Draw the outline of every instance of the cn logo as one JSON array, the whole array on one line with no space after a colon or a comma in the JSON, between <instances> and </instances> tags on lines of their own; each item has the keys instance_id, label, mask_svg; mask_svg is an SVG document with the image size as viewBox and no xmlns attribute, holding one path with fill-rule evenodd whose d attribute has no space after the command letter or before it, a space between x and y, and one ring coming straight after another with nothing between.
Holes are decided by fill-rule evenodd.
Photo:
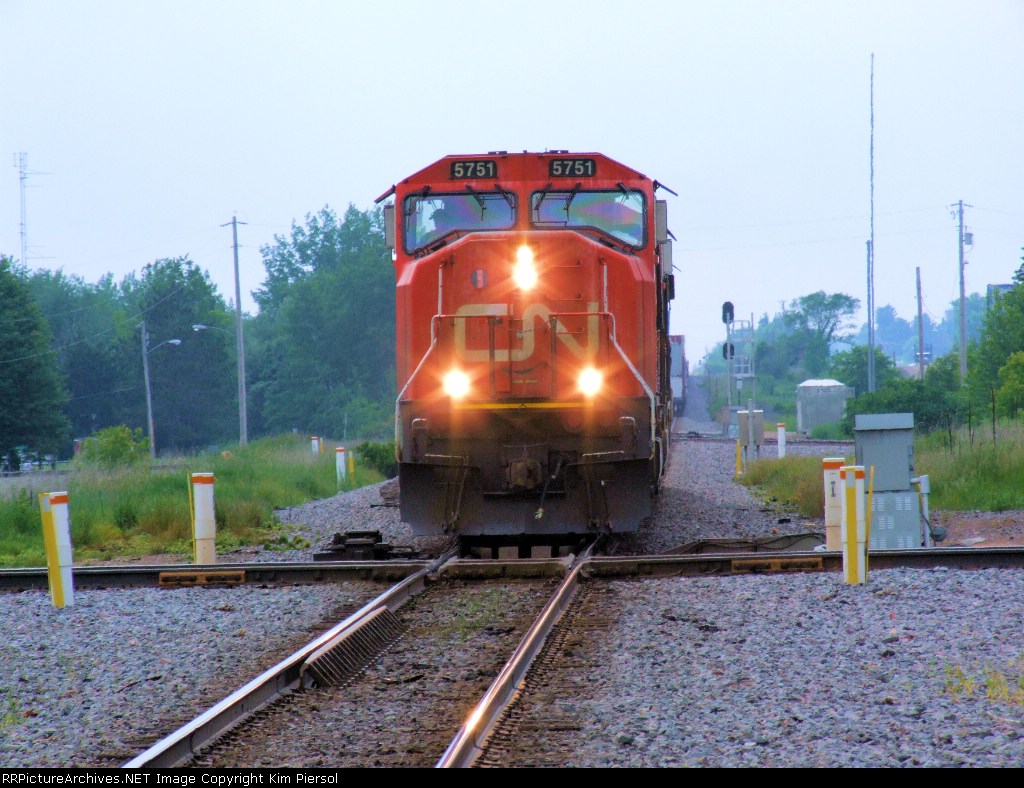
<instances>
[{"instance_id":1,"label":"cn logo","mask_svg":"<svg viewBox=\"0 0 1024 788\"><path fill-rule=\"evenodd\" d=\"M490 361L491 355L488 348L469 348L467 341L467 323L474 318L508 316L508 304L465 304L456 313L454 336L456 353L462 361L480 363ZM534 354L537 320L546 325L550 324L551 312L545 304L531 304L523 313L523 330L518 336L519 346L512 349L495 349L494 356L495 362L524 361ZM568 331L561 321L555 318L556 339L573 355L581 359L594 358L598 349L599 315L597 315L598 302L587 303L588 312L585 342L581 343L576 335Z\"/></svg>"}]
</instances>

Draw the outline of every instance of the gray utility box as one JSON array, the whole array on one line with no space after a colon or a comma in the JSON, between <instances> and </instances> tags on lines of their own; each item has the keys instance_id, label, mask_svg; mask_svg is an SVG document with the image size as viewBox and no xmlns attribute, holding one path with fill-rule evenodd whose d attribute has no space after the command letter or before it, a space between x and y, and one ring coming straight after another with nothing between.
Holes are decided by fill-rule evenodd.
<instances>
[{"instance_id":1,"label":"gray utility box","mask_svg":"<svg viewBox=\"0 0 1024 788\"><path fill-rule=\"evenodd\" d=\"M855 448L856 464L865 467L870 485L873 466L873 499L871 507L871 530L869 549L899 549L921 547L924 542L917 491L912 488L911 479L915 477L913 445L913 413L896 413L892 414L864 414L855 416Z\"/></svg>"},{"instance_id":2,"label":"gray utility box","mask_svg":"<svg viewBox=\"0 0 1024 788\"><path fill-rule=\"evenodd\" d=\"M905 491L911 489L911 478L915 478L913 448L913 413L895 413L891 414L856 414L854 427L856 464L867 467L874 466L874 491Z\"/></svg>"},{"instance_id":3,"label":"gray utility box","mask_svg":"<svg viewBox=\"0 0 1024 788\"><path fill-rule=\"evenodd\" d=\"M738 438L741 445L747 447L750 443L750 433L749 410L741 410L737 412L738 422ZM760 447L763 443L764 433L764 421L763 410L753 410L753 440L756 447Z\"/></svg>"}]
</instances>

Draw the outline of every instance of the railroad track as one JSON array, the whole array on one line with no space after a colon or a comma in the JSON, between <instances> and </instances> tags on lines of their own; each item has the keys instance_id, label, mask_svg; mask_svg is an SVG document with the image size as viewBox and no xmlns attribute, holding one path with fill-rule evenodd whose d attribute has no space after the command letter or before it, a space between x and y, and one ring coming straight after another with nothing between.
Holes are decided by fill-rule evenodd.
<instances>
[{"instance_id":1,"label":"railroad track","mask_svg":"<svg viewBox=\"0 0 1024 788\"><path fill-rule=\"evenodd\" d=\"M805 552L784 554L714 554L615 558L582 556L570 565L564 560L498 562L452 559L421 568L329 632L250 683L126 765L130 767L180 765L186 763L203 766L304 765L311 766L364 765L429 765L461 721L465 722L436 764L447 767L501 764L513 752L526 715L521 709L546 705L544 700L530 699L531 688L551 686L551 671L565 672L564 656L573 653L572 643L596 637L611 624L603 613L580 613L574 598L586 599L595 586L628 578L706 577L795 572L840 572L842 558L836 553ZM519 642L510 661L494 663L495 642L490 642L490 664L466 668L475 673L458 694L433 703L456 711L443 719L427 715L410 700L401 743L380 747L380 738L390 730L342 732L344 746L313 742L311 754L297 755L276 748L265 763L256 762L268 740L281 740L281 726L302 727L286 717L299 708L303 726L310 720L309 711L326 711L325 719L349 719L353 710L352 687L359 687L361 708L369 710L374 696L392 695L404 685L416 685L426 672L439 669L415 651L417 640L428 638L445 616L474 603L470 598L449 605L442 594L404 622L391 620L391 615L425 590L429 574L481 588L480 581L493 583L564 576L532 625L501 632L506 655ZM1024 568L1024 549L941 548L929 550L875 552L871 556L871 569L955 567L961 569ZM328 666L336 659L340 674L330 695L296 694L303 684L317 684L309 665L325 658ZM579 729L579 719L549 703L552 714L525 722L527 731ZM420 613L434 607L435 616L400 649L393 645ZM354 680L371 663L394 651L398 656L394 666L379 671L370 681ZM289 706L263 713L249 732L236 726L280 696L290 696ZM497 675L475 708L465 696L466 688ZM242 732L209 749L224 732L234 728ZM557 749L537 762L555 764L560 757ZM252 729L260 739L259 748L245 742ZM410 699L423 694L420 687L411 686ZM333 723L311 723L323 731ZM346 749L354 761L341 758ZM453 676L449 684L466 678Z\"/></svg>"},{"instance_id":2,"label":"railroad track","mask_svg":"<svg viewBox=\"0 0 1024 788\"><path fill-rule=\"evenodd\" d=\"M255 584L264 585L279 585L325 582L334 583L358 580L393 583L428 567L431 562L412 560L364 561L329 562L325 561L282 563L261 562L208 565L173 565L74 567L73 572L75 589L113 589ZM48 572L43 568L0 569L0 591L48 590Z\"/></svg>"},{"instance_id":3,"label":"railroad track","mask_svg":"<svg viewBox=\"0 0 1024 788\"><path fill-rule=\"evenodd\" d=\"M126 567L76 567L73 572L75 589L171 588L204 585L281 585L354 581L397 582L432 565L427 560L394 560L390 561L361 561L273 563L265 562L206 565L161 565ZM709 540L706 552L683 556L672 555L595 557L588 558L588 572L601 574L694 575L740 572L803 571L841 571L841 554L837 552L778 551L773 553L757 552L717 551L714 540ZM879 551L870 554L871 568L919 567L946 566L959 569L1024 568L1024 547L940 547L931 549ZM461 559L449 572L461 572L478 577L526 576L535 567L547 567L558 559L530 561L498 561ZM0 569L0 591L16 592L48 589L46 569Z\"/></svg>"}]
</instances>

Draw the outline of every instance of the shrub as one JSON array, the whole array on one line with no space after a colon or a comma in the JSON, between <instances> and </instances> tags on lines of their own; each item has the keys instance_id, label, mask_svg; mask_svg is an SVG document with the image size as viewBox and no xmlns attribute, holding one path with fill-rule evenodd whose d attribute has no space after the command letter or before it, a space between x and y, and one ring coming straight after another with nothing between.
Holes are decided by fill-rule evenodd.
<instances>
[{"instance_id":1,"label":"shrub","mask_svg":"<svg viewBox=\"0 0 1024 788\"><path fill-rule=\"evenodd\" d=\"M397 475L398 469L395 457L395 445L393 441L387 443L375 442L364 442L355 449L363 462L370 467L376 470L387 478L392 478Z\"/></svg>"},{"instance_id":2,"label":"shrub","mask_svg":"<svg viewBox=\"0 0 1024 788\"><path fill-rule=\"evenodd\" d=\"M107 470L112 470L137 464L148 460L149 442L142 434L141 429L132 430L126 426L116 426L103 429L86 439L78 459L81 464Z\"/></svg>"},{"instance_id":3,"label":"shrub","mask_svg":"<svg viewBox=\"0 0 1024 788\"><path fill-rule=\"evenodd\" d=\"M813 428L810 435L811 439L824 440L830 440L843 441L848 440L853 436L846 429L845 424L841 423L826 424L818 425Z\"/></svg>"}]
</instances>

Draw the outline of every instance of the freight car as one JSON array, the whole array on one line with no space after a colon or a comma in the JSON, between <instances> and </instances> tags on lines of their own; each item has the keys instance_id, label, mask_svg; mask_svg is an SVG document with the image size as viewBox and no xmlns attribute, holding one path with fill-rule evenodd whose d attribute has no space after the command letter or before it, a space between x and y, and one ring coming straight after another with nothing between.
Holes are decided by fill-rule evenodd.
<instances>
[{"instance_id":1,"label":"freight car","mask_svg":"<svg viewBox=\"0 0 1024 788\"><path fill-rule=\"evenodd\" d=\"M466 544L494 544L496 540L544 545L567 544L587 534L634 531L649 516L667 459L672 406L669 304L675 294L666 203L654 197L661 184L601 154L550 151L447 156L394 185L378 202L394 197L384 208L386 234L396 268L397 352L396 452L399 468L401 517L419 535L455 534Z\"/></svg>"}]
</instances>

